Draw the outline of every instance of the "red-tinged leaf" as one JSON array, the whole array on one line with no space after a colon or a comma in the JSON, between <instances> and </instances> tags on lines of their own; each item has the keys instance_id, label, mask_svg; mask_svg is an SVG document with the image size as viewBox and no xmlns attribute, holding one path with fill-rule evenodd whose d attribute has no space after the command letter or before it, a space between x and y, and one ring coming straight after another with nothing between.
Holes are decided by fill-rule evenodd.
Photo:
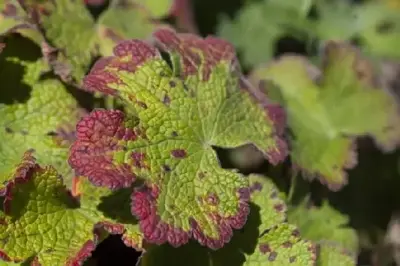
<instances>
[{"instance_id":1,"label":"red-tinged leaf","mask_svg":"<svg viewBox=\"0 0 400 266\"><path fill-rule=\"evenodd\" d=\"M245 223L249 208L247 203L249 195L248 182L243 176L235 172L221 168L213 146L230 148L252 143L273 163L278 163L285 158L287 150L269 110L256 101L248 90L242 89L242 76L239 70L233 47L225 41L211 37L204 39L192 35L178 34L167 28L154 33L157 44L171 54L175 66L172 70L156 48L145 42L137 40L125 41L115 47L113 56L99 60L84 80L85 90L118 96L136 112L137 119L118 111L96 110L77 124L77 140L71 148L69 163L79 175L86 176L94 184L114 189L129 187L138 177L145 182L144 186L135 190L132 196L132 212L139 218L141 229L147 241L160 244L168 242L175 246L185 244L191 237L213 249L221 248L232 237L232 229L240 229Z\"/></svg>"}]
</instances>

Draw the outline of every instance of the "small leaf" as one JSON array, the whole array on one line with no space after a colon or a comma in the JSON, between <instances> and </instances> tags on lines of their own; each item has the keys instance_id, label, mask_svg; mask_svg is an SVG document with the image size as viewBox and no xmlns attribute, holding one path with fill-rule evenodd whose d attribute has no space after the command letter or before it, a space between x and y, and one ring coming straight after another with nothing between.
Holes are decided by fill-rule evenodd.
<instances>
[{"instance_id":1,"label":"small leaf","mask_svg":"<svg viewBox=\"0 0 400 266\"><path fill-rule=\"evenodd\" d=\"M323 241L336 243L352 252L358 252L358 238L355 230L348 226L349 218L338 211L331 207L327 201L324 201L320 207L307 207L307 201L303 201L300 205L289 208L288 215L289 222L297 225L302 235L308 239L318 242Z\"/></svg>"},{"instance_id":2,"label":"small leaf","mask_svg":"<svg viewBox=\"0 0 400 266\"><path fill-rule=\"evenodd\" d=\"M316 83L309 73L303 58L292 56L285 56L268 66L260 68L253 73L253 80L268 80L279 87L268 87L268 94L280 102L285 109L288 119L288 124L293 133L291 154L293 163L303 171L307 176L312 178L316 176L332 190L337 190L347 183L346 170L355 166L357 162L354 139L359 136L372 136L380 147L385 150L391 150L396 147L399 141L399 118L397 110L397 104L394 99L387 91L377 88L372 67L353 47L339 42L328 42L325 47L324 56L323 74ZM368 112L368 119L364 118Z\"/></svg>"},{"instance_id":3,"label":"small leaf","mask_svg":"<svg viewBox=\"0 0 400 266\"><path fill-rule=\"evenodd\" d=\"M257 175L249 175L251 192L251 200L250 204L251 210L246 224L242 229L235 232L231 241L222 248L216 251L211 251L193 242L178 248L174 248L166 244L159 246L151 246L144 254L141 261L141 266L187 265L216 266L230 265L234 266L277 265L296 265L301 266L314 265L316 261L315 255L315 247L311 242L301 239L299 232L294 225L284 223L286 206L283 201L278 195L278 191L274 184L270 180L265 177Z\"/></svg>"},{"instance_id":4,"label":"small leaf","mask_svg":"<svg viewBox=\"0 0 400 266\"><path fill-rule=\"evenodd\" d=\"M8 85L7 89L13 89L17 90L19 86L28 88L31 97L24 103L6 104L0 104L0 137L2 141L0 143L0 189L3 189L7 181L12 178L15 168L18 165L23 154L28 150L35 154L39 163L48 164L52 165L67 179L66 184L68 184L72 177L72 173L71 169L67 163L67 159L69 147L74 138L75 124L83 114L74 98L68 93L62 83L53 78L40 80L40 75L49 70L48 66L40 59L36 61L23 61L17 58L10 57L0 58L0 64L6 69L12 66L16 66L22 69L22 73L18 80L14 79L12 75L2 75L0 72L1 82ZM7 51L3 53L6 55Z\"/></svg>"}]
</instances>

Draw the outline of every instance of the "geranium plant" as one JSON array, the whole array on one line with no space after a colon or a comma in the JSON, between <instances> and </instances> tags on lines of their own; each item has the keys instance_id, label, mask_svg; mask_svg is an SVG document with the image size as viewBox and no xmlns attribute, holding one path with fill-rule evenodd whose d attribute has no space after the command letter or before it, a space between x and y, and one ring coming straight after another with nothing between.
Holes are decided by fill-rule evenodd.
<instances>
[{"instance_id":1,"label":"geranium plant","mask_svg":"<svg viewBox=\"0 0 400 266\"><path fill-rule=\"evenodd\" d=\"M338 210L330 200L329 191L339 193L351 184L351 171L356 171L362 156L360 138L369 137L383 154L395 151L400 141L400 119L396 96L381 78L379 71L367 52L341 39L327 38L317 56L286 54L254 64L252 55L245 55L246 66L251 66L250 73L244 73L234 43L214 35L201 36L190 11L196 3L185 1L154 0L150 1L130 0L98 1L58 0L49 1L1 0L0 6L0 193L2 204L0 215L0 265L106 265L96 258L96 252L111 236L117 235L126 248L138 253L137 258L126 258L126 265L235 265L299 265L357 265L362 250L366 245L361 231L352 224L352 213ZM278 6L277 10L294 10L305 15L314 5L321 9L323 4L309 1L301 6L270 1L267 5ZM234 160L259 161L268 166L268 170L243 171ZM243 147L252 147L250 152L240 158ZM233 167L226 166L227 157L232 159ZM233 156L224 156L221 150Z\"/></svg>"}]
</instances>

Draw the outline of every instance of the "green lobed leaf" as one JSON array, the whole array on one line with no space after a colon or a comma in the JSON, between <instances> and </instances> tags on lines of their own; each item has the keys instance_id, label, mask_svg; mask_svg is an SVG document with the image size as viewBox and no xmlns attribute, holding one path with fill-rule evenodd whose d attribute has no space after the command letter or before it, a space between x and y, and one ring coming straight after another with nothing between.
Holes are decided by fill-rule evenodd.
<instances>
[{"instance_id":1,"label":"green lobed leaf","mask_svg":"<svg viewBox=\"0 0 400 266\"><path fill-rule=\"evenodd\" d=\"M354 139L359 136L372 136L382 149L391 150L396 146L399 140L399 125L398 107L392 95L378 86L374 79L374 73L371 65L351 46L338 42L331 42L325 44L323 74L315 81L308 71L308 67L303 58L292 56L284 56L267 66L258 68L252 75L254 80L268 80L274 84L267 89L270 97L277 99L284 108L287 114L288 124L293 133L291 155L293 163L305 173L307 177L317 177L332 190L337 190L347 183L345 170L354 167L357 161ZM368 119L364 118L368 112ZM261 81L261 85L266 83Z\"/></svg>"},{"instance_id":2,"label":"green lobed leaf","mask_svg":"<svg viewBox=\"0 0 400 266\"><path fill-rule=\"evenodd\" d=\"M182 247L176 248L166 244L159 246L151 246L142 257L141 262L141 266L187 265L216 266L229 265L236 266L277 265L281 266L288 265L315 265L316 260L315 247L311 242L302 239L296 227L285 222L286 215L285 214L286 206L283 200L279 198L277 189L270 179L257 175L250 175L249 178L251 194L251 199L250 206L251 210L246 224L241 230L235 231L232 240L221 249L214 251L205 248L193 242Z\"/></svg>"},{"instance_id":3,"label":"green lobed leaf","mask_svg":"<svg viewBox=\"0 0 400 266\"><path fill-rule=\"evenodd\" d=\"M120 97L137 112L137 119L118 111L96 110L79 122L77 129L77 140L71 148L70 164L79 175L87 176L93 184L116 189L130 186L138 176L146 184L132 194L132 211L139 219L146 241L159 244L168 242L175 246L183 245L192 237L202 244L214 249L222 247L231 237L233 228L240 228L244 225L248 212L248 181L239 173L221 168L213 146L229 148L254 143L272 163L278 163L286 157L286 145L280 137L279 123L271 118L272 112L268 107L263 108L240 82L241 77L232 46L224 41L210 37L204 39L188 34L177 35L173 30L163 29L156 32L154 36L159 46L170 53L174 66L173 70L161 57L159 52L146 42L135 40L121 42L114 50L114 56L101 59L95 65L84 81L86 90L102 92Z\"/></svg>"},{"instance_id":4,"label":"green lobed leaf","mask_svg":"<svg viewBox=\"0 0 400 266\"><path fill-rule=\"evenodd\" d=\"M301 204L289 208L288 217L289 222L297 225L302 235L303 236L313 241L318 242L322 241L336 243L351 252L358 253L358 238L355 230L348 226L349 221L348 217L331 207L327 201L324 201L320 207L308 207L305 199Z\"/></svg>"},{"instance_id":5,"label":"green lobed leaf","mask_svg":"<svg viewBox=\"0 0 400 266\"><path fill-rule=\"evenodd\" d=\"M101 233L100 229L104 229L110 233L124 234L124 241L131 246L140 247L142 242L134 242L141 239L140 234L133 223L127 227L117 222L119 218L115 219L110 218L106 212L101 211L101 204L110 204L108 197L112 196L108 191L99 190L92 194L81 194L79 203L65 187L59 174L52 166L40 167L30 153L26 152L13 178L6 186L0 228L0 253L2 258L7 261L20 262L32 262L32 265L52 266L65 265L81 265L90 255L100 240ZM127 201L120 194L117 201L113 201L121 206L121 202ZM94 191L85 189L85 193ZM125 193L126 197L130 195Z\"/></svg>"},{"instance_id":6,"label":"green lobed leaf","mask_svg":"<svg viewBox=\"0 0 400 266\"><path fill-rule=\"evenodd\" d=\"M29 99L19 97L13 99L15 103L0 104L0 148L0 189L4 188L8 180L13 179L13 174L23 154L28 150L32 151L37 158L39 163L53 165L66 179L68 186L73 174L67 162L69 146L74 138L75 125L83 113L74 98L67 91L63 84L54 78L40 79L41 74L48 72L49 68L41 58L35 61L25 61L15 57L8 56L8 48L13 49L17 43L13 41L0 56L0 62L1 66L0 77L2 84L8 84L3 90L8 90L0 94L9 95L11 90L15 90L15 94L26 89L25 93L29 95ZM15 102L20 98L22 102Z\"/></svg>"}]
</instances>

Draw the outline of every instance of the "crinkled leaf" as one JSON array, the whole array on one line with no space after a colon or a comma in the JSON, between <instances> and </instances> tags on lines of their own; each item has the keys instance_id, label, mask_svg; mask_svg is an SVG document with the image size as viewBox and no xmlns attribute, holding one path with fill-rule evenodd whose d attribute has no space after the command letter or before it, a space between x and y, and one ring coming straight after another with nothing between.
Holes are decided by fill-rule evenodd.
<instances>
[{"instance_id":1,"label":"crinkled leaf","mask_svg":"<svg viewBox=\"0 0 400 266\"><path fill-rule=\"evenodd\" d=\"M354 252L358 252L358 238L354 229L348 227L349 218L331 207L327 201L324 201L321 207L307 207L307 202L306 200L297 206L289 208L288 215L289 222L297 225L302 235L303 236L313 241L327 241L336 243L341 245L350 251Z\"/></svg>"},{"instance_id":2,"label":"crinkled leaf","mask_svg":"<svg viewBox=\"0 0 400 266\"><path fill-rule=\"evenodd\" d=\"M133 39L144 39L148 38L156 27L156 23L152 20L148 11L140 7L132 1L113 0L108 9L100 15L97 24L97 30L99 37L100 50L102 55L112 55L112 51L115 45L122 40Z\"/></svg>"},{"instance_id":3,"label":"crinkled leaf","mask_svg":"<svg viewBox=\"0 0 400 266\"><path fill-rule=\"evenodd\" d=\"M75 126L82 113L76 101L67 91L61 82L52 78L39 80L40 76L49 70L47 65L40 59L36 61L24 61L11 57L6 57L7 51L0 55L0 62L3 70L15 70L9 75L5 72L0 74L2 84L8 84L4 89L26 89L30 97L25 102L10 104L0 104L0 183L0 189L4 188L5 183L12 177L15 167L19 164L21 156L28 150L32 151L37 158L39 163L53 165L68 181L73 176L67 161L69 147L74 137Z\"/></svg>"},{"instance_id":4,"label":"crinkled leaf","mask_svg":"<svg viewBox=\"0 0 400 266\"><path fill-rule=\"evenodd\" d=\"M71 74L79 83L88 69L92 58L96 53L95 46L97 39L94 22L89 12L86 8L83 1L57 0L48 3L45 9L41 11L40 21L45 33L47 39L57 48L61 51L58 56L58 60Z\"/></svg>"},{"instance_id":5,"label":"crinkled leaf","mask_svg":"<svg viewBox=\"0 0 400 266\"><path fill-rule=\"evenodd\" d=\"M110 203L110 197L116 196L103 189L95 191L91 188L86 188L81 191L80 204L63 185L62 178L54 168L50 166L42 168L36 163L30 152L26 152L11 181L7 184L6 188L0 227L0 254L3 259L16 262L25 261L32 261L43 266L80 265L90 254L95 248L98 243L102 228L111 233L124 234L124 240L127 245L141 247L140 236L134 224L126 225L116 222L121 218L111 219L107 213L101 210L101 204L110 205L111 203L118 204L119 211L123 212L122 203L126 202L130 195L126 193L120 193ZM78 187L83 188L82 184Z\"/></svg>"},{"instance_id":6,"label":"crinkled leaf","mask_svg":"<svg viewBox=\"0 0 400 266\"><path fill-rule=\"evenodd\" d=\"M34 259L41 265L75 265L85 259L95 247L96 238L93 232L94 222L78 209L77 205L62 184L62 180L54 168L50 167L41 168L33 162L33 158L26 158L20 166L25 171L19 171L7 185L3 212L1 216L2 222L0 226L0 250L4 259L14 261L22 261ZM26 157L31 156L27 153Z\"/></svg>"},{"instance_id":7,"label":"crinkled leaf","mask_svg":"<svg viewBox=\"0 0 400 266\"><path fill-rule=\"evenodd\" d=\"M233 228L240 228L244 225L248 212L248 182L243 176L231 170L222 169L212 145L223 147L234 147L253 142L274 164L286 157L286 145L278 135L268 108L262 108L245 88L239 88L239 74L232 45L215 38L202 39L193 35L177 35L172 30L164 29L154 33L158 44L171 54L175 67L173 71L156 49L143 41L133 40L120 43L114 50L114 56L98 61L84 81L87 90L117 95L136 110L138 120L119 111L96 110L77 124L77 140L71 148L70 164L80 175L87 176L94 184L115 189L130 186L138 176L147 184L133 193L132 211L139 219L146 240L160 244L167 241L176 247L185 243L192 237L210 248L219 248L231 238Z\"/></svg>"},{"instance_id":8,"label":"crinkled leaf","mask_svg":"<svg viewBox=\"0 0 400 266\"><path fill-rule=\"evenodd\" d=\"M399 140L399 119L397 109L397 104L392 96L385 90L378 88L374 81L374 74L371 66L353 47L335 42L329 42L325 48L323 74L315 83L308 72L307 65L302 58L293 56L285 56L265 67L261 67L253 73L253 77L263 80L269 80L278 87L268 87L268 92L271 97L279 100L286 110L289 126L293 132L291 156L294 164L310 177L316 176L332 190L340 189L347 181L345 169L354 167L356 160L354 137L365 135L372 136L380 146L386 150L394 148ZM368 112L368 119L364 118Z\"/></svg>"},{"instance_id":9,"label":"crinkled leaf","mask_svg":"<svg viewBox=\"0 0 400 266\"><path fill-rule=\"evenodd\" d=\"M141 233L136 219L132 215L130 209L130 200L131 190L128 188L122 189L118 191L113 191L107 188L102 188L96 187L85 178L81 177L74 178L73 194L79 197L82 210L83 209L99 222L108 232L115 234L122 234L122 239L126 245L138 249L142 249L143 239L142 233Z\"/></svg>"},{"instance_id":10,"label":"crinkled leaf","mask_svg":"<svg viewBox=\"0 0 400 266\"><path fill-rule=\"evenodd\" d=\"M251 209L246 225L239 231L235 231L234 235L231 241L222 248L216 251L209 250L195 243L191 243L182 247L174 248L166 244L159 246L153 246L142 256L141 266L186 265L217 266L230 265L234 266L277 265L281 266L288 265L300 265L298 266L315 265L315 249L313 243L301 239L298 231L295 226L285 223L285 213L286 207L283 200L278 197L278 190L271 181L265 177L251 174L250 178L251 201L250 205Z\"/></svg>"},{"instance_id":11,"label":"crinkled leaf","mask_svg":"<svg viewBox=\"0 0 400 266\"><path fill-rule=\"evenodd\" d=\"M353 266L357 265L357 261L355 255L348 252L348 251L337 245L329 243L321 243L318 248L318 259L317 266Z\"/></svg>"}]
</instances>

